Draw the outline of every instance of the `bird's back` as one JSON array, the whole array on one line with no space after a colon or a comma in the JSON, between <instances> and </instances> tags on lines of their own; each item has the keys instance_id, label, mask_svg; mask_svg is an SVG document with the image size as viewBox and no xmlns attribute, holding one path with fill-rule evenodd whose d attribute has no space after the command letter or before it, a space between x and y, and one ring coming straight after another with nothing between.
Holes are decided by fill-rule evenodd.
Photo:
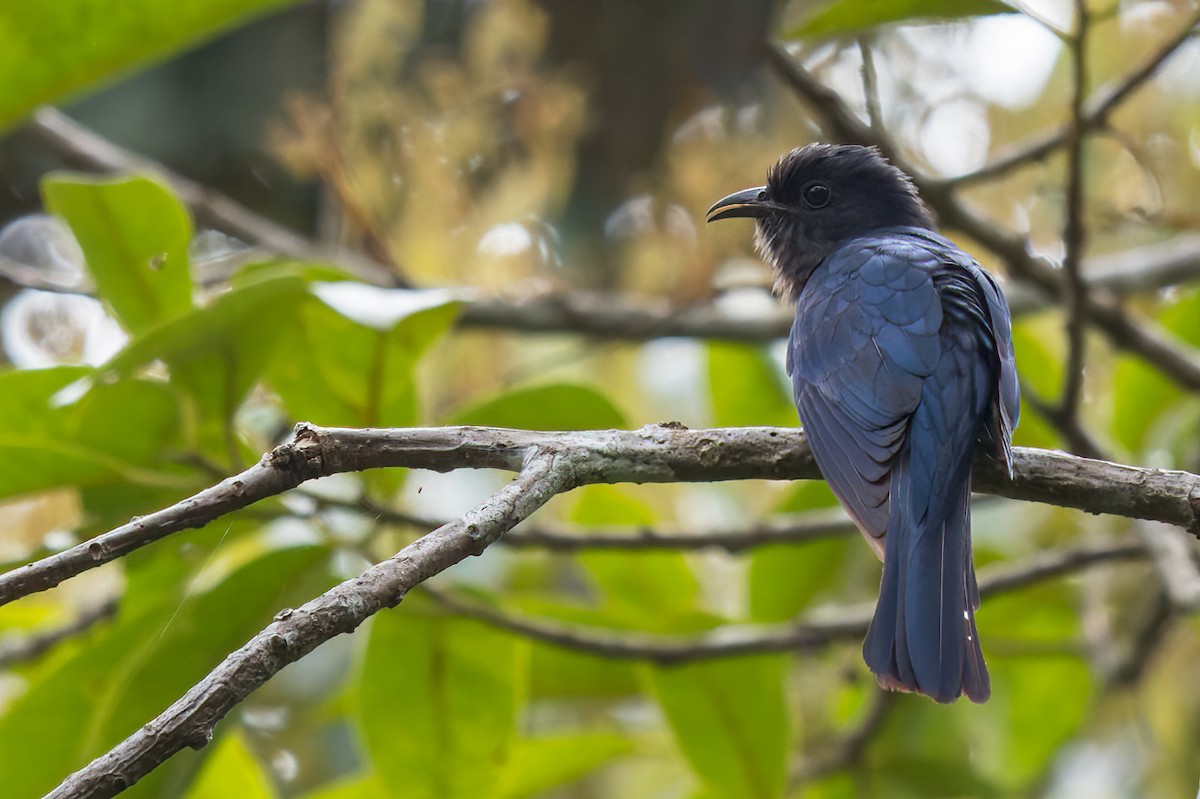
<instances>
[{"instance_id":1,"label":"bird's back","mask_svg":"<svg viewBox=\"0 0 1200 799\"><path fill-rule=\"evenodd\" d=\"M947 702L964 691L979 702L990 690L972 619L977 598L971 561L968 506L972 455L979 440L1008 440L1002 433L1002 376L1011 363L1007 312L986 273L943 237L926 230L899 227L856 238L837 248L815 269L799 295L788 360L798 412L823 475L885 563L879 605L863 653L883 685L926 693Z\"/></svg>"}]
</instances>

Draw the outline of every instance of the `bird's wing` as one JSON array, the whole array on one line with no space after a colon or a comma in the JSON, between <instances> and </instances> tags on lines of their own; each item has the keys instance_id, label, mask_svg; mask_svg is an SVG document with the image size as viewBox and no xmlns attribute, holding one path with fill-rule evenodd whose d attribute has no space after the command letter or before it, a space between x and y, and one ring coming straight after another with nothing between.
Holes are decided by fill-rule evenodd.
<instances>
[{"instance_id":1,"label":"bird's wing","mask_svg":"<svg viewBox=\"0 0 1200 799\"><path fill-rule=\"evenodd\" d=\"M1013 466L1011 438L1019 419L1020 394L1011 335L1011 317L1008 303L993 277L973 263L972 271L985 301L991 335L991 345L996 358L996 369L997 381L991 427L988 431L989 436L994 439L994 448L1011 475Z\"/></svg>"},{"instance_id":2,"label":"bird's wing","mask_svg":"<svg viewBox=\"0 0 1200 799\"><path fill-rule=\"evenodd\" d=\"M939 260L930 250L899 238L858 239L832 253L810 278L801 295L789 341L787 362L799 415L820 468L827 481L881 557L889 514L888 499L891 468L905 438L909 419L920 400L924 378L932 373L942 353L938 334L943 311L931 275Z\"/></svg>"}]
</instances>

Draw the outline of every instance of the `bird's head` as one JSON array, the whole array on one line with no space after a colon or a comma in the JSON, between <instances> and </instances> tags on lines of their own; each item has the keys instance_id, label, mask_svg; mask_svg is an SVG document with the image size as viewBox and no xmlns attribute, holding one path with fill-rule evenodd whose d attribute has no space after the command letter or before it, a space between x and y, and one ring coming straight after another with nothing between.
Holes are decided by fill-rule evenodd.
<instances>
[{"instance_id":1,"label":"bird's head","mask_svg":"<svg viewBox=\"0 0 1200 799\"><path fill-rule=\"evenodd\" d=\"M769 171L766 185L741 191L722 198L707 211L707 221L739 217L756 218L756 248L774 270L777 289L794 301L814 268L841 243L882 228L905 226L932 228L932 221L908 176L888 162L875 148L850 145L813 144L785 153Z\"/></svg>"}]
</instances>

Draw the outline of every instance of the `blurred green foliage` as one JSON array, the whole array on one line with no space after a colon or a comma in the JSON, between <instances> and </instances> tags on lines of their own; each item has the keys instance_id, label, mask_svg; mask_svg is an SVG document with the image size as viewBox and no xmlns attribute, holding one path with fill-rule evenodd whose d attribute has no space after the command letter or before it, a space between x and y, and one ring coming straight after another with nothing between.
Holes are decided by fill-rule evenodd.
<instances>
[{"instance_id":1,"label":"blurred green foliage","mask_svg":"<svg viewBox=\"0 0 1200 799\"><path fill-rule=\"evenodd\" d=\"M978 616L995 689L988 705L941 707L921 698L897 696L848 761L817 768L871 716L875 692L854 645L659 666L571 651L456 615L421 592L286 670L221 724L210 747L179 755L126 794L147 797L403 797L676 797L733 799L1072 795L1109 752L1120 751L1126 795L1175 796L1194 790L1200 692L1192 676L1200 642L1195 621L1177 625L1139 682L1114 683L1105 667L1135 642L1153 582L1146 565L1110 567L986 600ZM124 335L112 356L87 367L78 346L47 365L0 372L0 553L11 566L187 496L260 456L297 421L350 426L470 424L552 429L622 428L676 418L692 425L792 425L795 416L777 348L714 341L611 344L455 330L463 299L362 286L336 268L251 254L223 281L209 281L188 210L158 178L53 173L41 185L46 208L70 226L97 297ZM603 76L553 64L554 9L521 0L482 2L454 47L427 47L438 20L428 4L361 0L338 9L328 97L292 98L268 145L298 174L321 180L345 215L344 239L373 246L420 283L519 295L586 282L562 263L556 219L574 205L577 143L605 126L593 107ZM347 477L180 534L52 591L0 608L0 632L19 636L55 628L100 599L119 599L117 617L0 673L0 781L6 797L36 797L153 717L273 617L411 541L415 532L343 508L358 497L444 516L481 498L502 478L398 473ZM879 565L858 537L835 537L745 551L583 551L570 555L497 548L439 578L441 585L530 620L631 636L718 633L728 624L784 624L873 598ZM812 137L811 120L778 86L742 101L688 87L653 141L658 154L619 209L604 208L610 286L685 302L712 298L723 272L744 264L749 232L736 226L700 236L694 222L711 199L756 180L776 153ZM75 0L0 9L0 126L46 102L116 76L281 2L104 3ZM849 97L859 84L849 32L863 32L913 85L894 88L895 128L917 131L946 99L922 101L923 36L955 37L957 28L879 25L1012 13L994 0L784 3L776 26L828 74ZM1199 100L1146 89L1115 117L1151 143L1135 159L1107 138L1089 148L1093 246L1098 253L1173 235L1171 215L1200 201L1200 187L1159 168L1159 215L1146 214L1143 166L1187 160ZM552 502L537 519L576 530L707 529L835 505L824 483L699 486L589 486ZM1121 459L1196 470L1198 403L1147 364L1095 342L1090 355L1084 421ZM1131 523L1007 503L975 514L978 560L1007 564L1042 549L1126 534ZM1052 251L1059 241L1061 164L1052 159L971 196L999 219L1022 219L1035 247ZM1060 392L1065 349L1059 311L1021 317L1013 333L1024 384L1041 398ZM1062 120L1065 81L1061 53L1039 96L1022 109L981 101L992 150ZM1115 11L1095 29L1094 83L1115 77L1155 38ZM1200 345L1200 291L1186 289L1136 302L1181 341ZM1056 429L1027 408L1017 435L1019 445L1061 447ZM1159 4L1132 4L1163 31L1179 21Z\"/></svg>"},{"instance_id":2,"label":"blurred green foliage","mask_svg":"<svg viewBox=\"0 0 1200 799\"><path fill-rule=\"evenodd\" d=\"M155 60L163 59L217 32L295 0L188 0L172 4L159 0L58 0L52 3L7 2L0 7L0 103L0 128L9 126L43 103L60 102L70 95L111 80Z\"/></svg>"}]
</instances>

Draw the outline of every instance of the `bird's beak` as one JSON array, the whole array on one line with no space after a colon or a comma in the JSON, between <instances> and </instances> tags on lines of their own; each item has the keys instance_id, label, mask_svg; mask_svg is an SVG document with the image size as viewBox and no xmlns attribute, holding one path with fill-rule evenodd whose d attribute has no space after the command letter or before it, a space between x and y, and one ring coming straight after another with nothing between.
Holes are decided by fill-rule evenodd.
<instances>
[{"instance_id":1,"label":"bird's beak","mask_svg":"<svg viewBox=\"0 0 1200 799\"><path fill-rule=\"evenodd\" d=\"M747 189L731 194L721 199L709 208L706 215L706 221L711 222L723 219L742 217L758 218L767 214L771 209L770 204L763 201L764 187L760 186Z\"/></svg>"}]
</instances>

